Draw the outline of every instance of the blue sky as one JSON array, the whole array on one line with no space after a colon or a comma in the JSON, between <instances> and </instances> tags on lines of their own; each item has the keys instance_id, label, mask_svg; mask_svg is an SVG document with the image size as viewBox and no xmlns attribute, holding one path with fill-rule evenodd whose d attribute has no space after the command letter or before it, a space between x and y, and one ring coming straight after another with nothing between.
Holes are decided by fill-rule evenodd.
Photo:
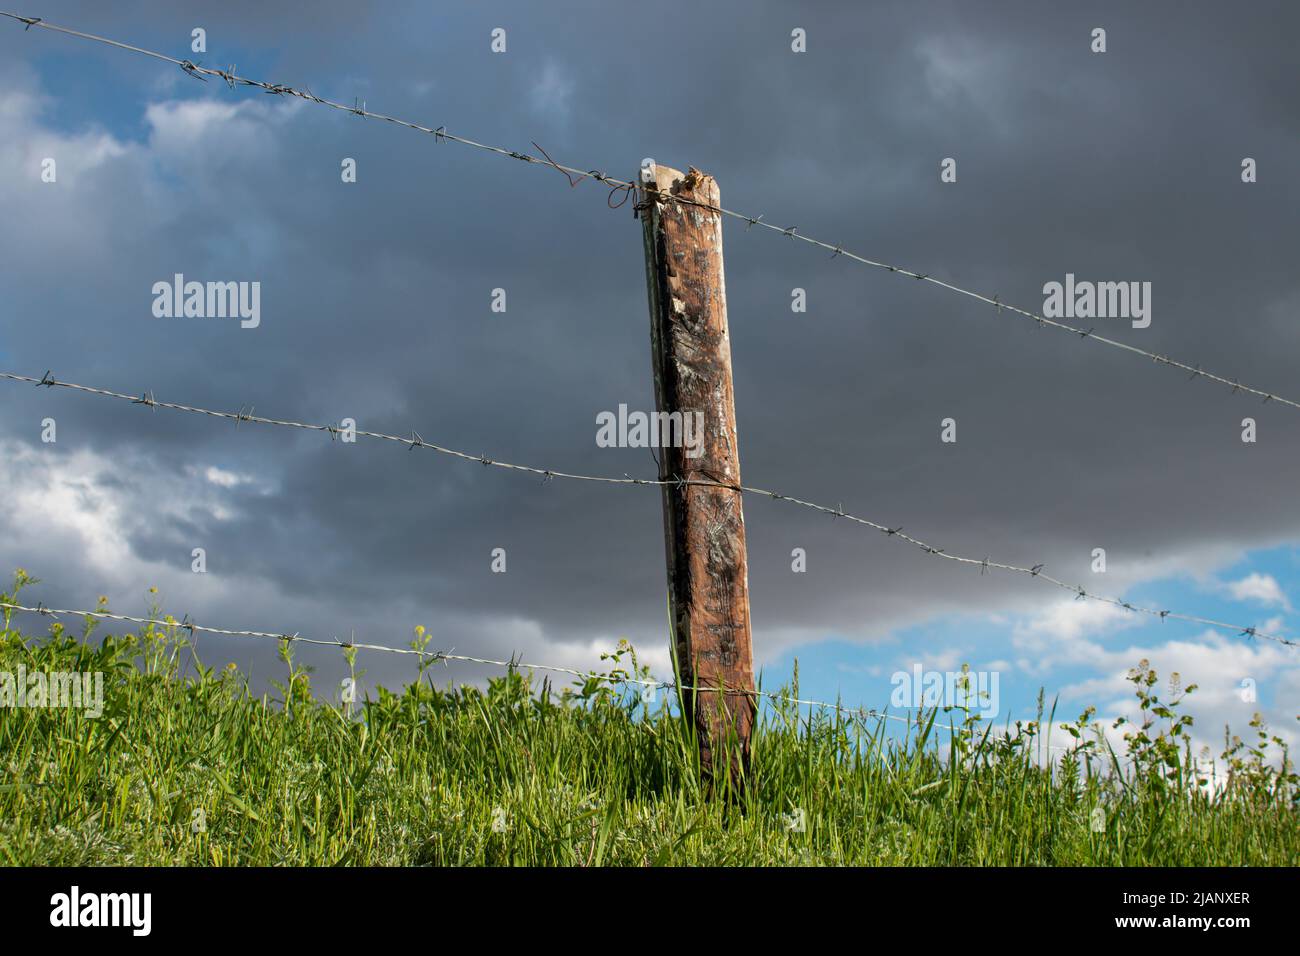
<instances>
[{"instance_id":1,"label":"blue sky","mask_svg":"<svg viewBox=\"0 0 1300 956\"><path fill-rule=\"evenodd\" d=\"M1180 673L1183 685L1198 685L1185 704L1189 713L1198 714L1197 742L1219 742L1224 722L1242 734L1254 712L1276 715L1274 730L1290 741L1296 728L1283 721L1295 704L1299 662L1293 649L1193 623L1119 611L1066 598L1043 614L949 615L892 633L886 641L866 647L828 634L827 639L792 648L766 665L767 674L790 675L798 661L800 698L855 704L888 699L898 672L911 673L918 661L926 671L981 671L998 674L998 712L993 718L998 725L1035 720L1039 690L1044 693L1048 711L1057 699L1056 721L1074 721L1084 707L1094 705L1103 719L1132 714L1133 698L1124 676L1128 668L1147 658L1161 675L1164 689L1171 673ZM1120 593L1108 591L1100 573L1092 589L1145 608L1166 609L1213 620L1237 622L1293 640L1293 595L1299 557L1294 546L1253 552L1200 578L1185 574L1150 580ZM1044 655L1044 643L1066 641Z\"/></svg>"}]
</instances>

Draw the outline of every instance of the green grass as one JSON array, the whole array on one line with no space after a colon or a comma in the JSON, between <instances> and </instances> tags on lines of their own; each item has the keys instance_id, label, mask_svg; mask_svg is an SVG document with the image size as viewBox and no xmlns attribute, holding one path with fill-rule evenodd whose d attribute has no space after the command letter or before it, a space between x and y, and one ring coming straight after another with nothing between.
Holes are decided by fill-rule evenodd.
<instances>
[{"instance_id":1,"label":"green grass","mask_svg":"<svg viewBox=\"0 0 1300 956\"><path fill-rule=\"evenodd\" d=\"M161 626L110 637L68 635L58 623L39 639L20 634L7 614L0 635L0 671L104 671L105 711L95 720L74 709L0 709L0 860L7 864L348 865L695 865L1293 865L1300 856L1297 777L1261 726L1254 746L1230 743L1217 768L1227 786L1201 786L1191 768L1178 690L1168 702L1155 696L1156 675L1143 665L1131 675L1149 721L1132 727L1127 754L1115 755L1095 738L1088 713L1070 725L1079 749L1050 765L1039 754L1046 723L1031 722L1002 739L956 713L928 713L903 741L871 721L788 709L766 712L754 736L751 776L742 796L704 791L689 730L661 701L651 710L603 679L555 693L510 673L486 688L435 689L445 672L431 668L406 690L347 706L314 699L305 672L284 647L285 680L277 695L254 696L239 671L203 669L180 628ZM959 731L953 760L938 748L948 723ZM613 662L616 669L637 671L626 651ZM789 827L802 810L803 831Z\"/></svg>"}]
</instances>

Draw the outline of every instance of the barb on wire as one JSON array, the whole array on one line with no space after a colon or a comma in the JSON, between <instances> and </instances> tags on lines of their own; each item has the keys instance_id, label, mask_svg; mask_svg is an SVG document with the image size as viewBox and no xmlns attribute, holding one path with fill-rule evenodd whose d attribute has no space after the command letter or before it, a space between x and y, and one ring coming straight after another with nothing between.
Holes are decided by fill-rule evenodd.
<instances>
[{"instance_id":1,"label":"barb on wire","mask_svg":"<svg viewBox=\"0 0 1300 956\"><path fill-rule=\"evenodd\" d=\"M0 11L0 15L25 24L28 31L33 26L141 54L180 67L186 74L201 79L209 75L221 78L232 88L237 85L259 88L270 94L297 97L330 108L433 135L436 141L449 141L527 163L551 167L565 174L572 186L589 176L612 188L606 204L618 209L638 190L654 195L658 201L694 206L747 223L747 228L758 226L832 252L832 258L842 256L860 264L923 281L993 306L1000 316L1004 311L1033 321L1040 327L1049 327L1192 373L1192 378L1203 378L1232 388L1232 393L1243 392L1300 409L1300 401L1292 400L1148 350L1008 304L995 295L991 297L938 279L929 273L920 273L844 250L841 246L799 233L795 226L783 227L765 222L762 216L756 217L659 190L655 185L639 184L570 166L522 152L480 142L447 132L445 126L431 127L372 111L361 105L331 101L305 90L236 75L233 71L206 67L155 51L13 13ZM623 199L615 205L612 198L622 190ZM644 208L638 202L633 211Z\"/></svg>"},{"instance_id":2,"label":"barb on wire","mask_svg":"<svg viewBox=\"0 0 1300 956\"><path fill-rule=\"evenodd\" d=\"M556 478L605 484L671 486L681 490L692 486L718 489L781 501L868 527L889 537L907 542L927 554L963 565L979 567L984 574L993 569L1029 576L1075 595L1078 600L1085 599L1108 604L1131 612L1209 626L1239 635L1243 634L1289 646L1298 646L1296 641L1235 624L1193 615L1135 605L1118 598L1095 594L1045 573L1043 564L1025 566L953 554L904 532L901 526L892 527L845 511L842 505L828 506L757 487L678 475L655 479L587 475L490 459L484 454L471 454L423 440L415 431L410 438L357 428L352 430L357 435L407 446L411 450L419 448L482 465L537 475L546 483ZM254 415L250 412L228 412L157 400L149 392L151 409L162 408L216 418L327 433L332 439L339 427L331 424L314 424ZM56 380L48 370L41 379L10 372L0 372L0 379L69 389L76 392L138 403L136 396L101 388Z\"/></svg>"}]
</instances>

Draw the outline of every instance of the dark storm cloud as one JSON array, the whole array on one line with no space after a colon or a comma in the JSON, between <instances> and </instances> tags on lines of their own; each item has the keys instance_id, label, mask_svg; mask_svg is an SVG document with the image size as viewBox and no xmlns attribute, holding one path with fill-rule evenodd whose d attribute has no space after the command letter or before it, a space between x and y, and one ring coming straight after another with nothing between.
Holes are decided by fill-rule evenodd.
<instances>
[{"instance_id":1,"label":"dark storm cloud","mask_svg":"<svg viewBox=\"0 0 1300 956\"><path fill-rule=\"evenodd\" d=\"M246 72L521 150L535 140L559 161L630 177L643 156L716 174L725 205L1037 311L1044 282L1065 277L1151 281L1155 319L1146 331L1107 319L1106 333L1288 395L1297 342L1295 12L1290 4L1108 4L658 4L653 18L600 4L313 4L307 17L296 7L234 2L195 13L178 4L49 3L32 14L183 55L192 25L209 30L209 65L247 64ZM38 76L49 128L78 133L82 92L149 134L144 109L182 97L241 107L242 112L175 145L157 137L56 195L6 169L0 201L24 212L0 225L5 290L3 366L191 403L315 422L343 419L501 459L595 474L653 474L648 454L594 447L598 411L653 403L639 228L628 207L610 212L602 187L344 114L194 82L152 61L17 27L0 31L5 77ZM845 507L966 554L1050 565L1060 577L1083 579L1092 547L1106 546L1119 581L1140 565L1184 568L1206 553L1294 540L1300 520L1290 502L1300 417L946 293L729 221L726 263L743 473L748 483ZM416 616L455 643L576 642L623 633L650 644L663 641L664 589L659 493L649 489L553 484L419 452L127 408L78 396L6 386L0 435L39 447L34 422L54 414L68 438L134 470L136 483L213 465L260 481L228 490L229 520L201 507L130 522L124 552L186 572L191 546L206 546L214 573L258 584L248 601L204 608L241 625L405 632ZM768 500L746 501L756 647L761 656L794 637L865 636L956 609L1027 607L1057 592L945 565L867 531ZM151 318L149 287L179 271L193 278L261 280L261 328ZM3 553L48 579L46 601L84 602L103 587L78 559ZM1260 443L1246 447L1237 438L1243 415L1259 419ZM1241 157L1259 160L1260 183L1239 182ZM809 574L788 572L794 546L809 550ZM939 444L939 421L957 418L958 444ZM358 159L359 183L339 183L341 158ZM1109 53L1088 52L1092 27L1107 28ZM507 548L509 573L489 573L491 548ZM490 54L488 32L506 28L510 52ZM957 159L958 183L939 183L939 161ZM808 314L790 312L791 288L808 290ZM791 28L808 30L808 53L790 53ZM488 311L495 287L507 289L508 312ZM279 593L307 620L280 621ZM500 620L536 622L536 634L500 628ZM188 609L207 600L199 591L171 595Z\"/></svg>"}]
</instances>

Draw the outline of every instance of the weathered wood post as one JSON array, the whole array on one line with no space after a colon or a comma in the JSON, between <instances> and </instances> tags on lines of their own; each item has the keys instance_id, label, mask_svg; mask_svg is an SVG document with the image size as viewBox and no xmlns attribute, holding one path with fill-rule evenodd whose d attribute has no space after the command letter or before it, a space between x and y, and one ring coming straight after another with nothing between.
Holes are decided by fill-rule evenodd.
<instances>
[{"instance_id":1,"label":"weathered wood post","mask_svg":"<svg viewBox=\"0 0 1300 956\"><path fill-rule=\"evenodd\" d=\"M641 172L643 229L656 401L664 434L673 415L702 417L702 433L695 435L694 447L660 447L660 480L712 482L739 487L740 481L722 250L722 220L718 184L692 167L687 174L645 160ZM719 775L722 750L729 748L731 785L741 787L749 766L750 738L757 708L754 687L745 535L741 492L732 488L673 483L663 486L666 552L671 611L681 681L683 714L696 726L703 772L712 783Z\"/></svg>"}]
</instances>

